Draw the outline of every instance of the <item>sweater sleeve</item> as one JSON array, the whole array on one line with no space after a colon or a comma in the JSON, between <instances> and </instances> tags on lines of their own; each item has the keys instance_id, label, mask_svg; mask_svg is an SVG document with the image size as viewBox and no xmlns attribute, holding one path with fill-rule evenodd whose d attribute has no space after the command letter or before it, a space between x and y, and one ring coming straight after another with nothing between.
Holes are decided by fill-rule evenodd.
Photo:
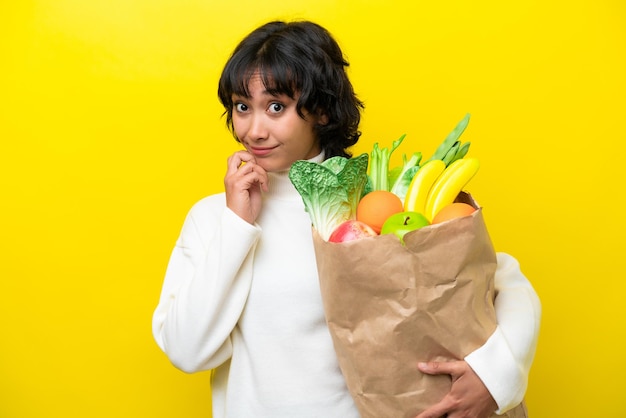
<instances>
[{"instance_id":1,"label":"sweater sleeve","mask_svg":"<svg viewBox=\"0 0 626 418\"><path fill-rule=\"evenodd\" d=\"M481 379L488 389L498 405L497 413L502 414L520 403L523 399L527 388L529 371L534 357L537 344L541 314L541 305L538 297L531 284L522 273L518 261L508 254L497 253L497 268L495 276L495 310L498 327L484 345L468 355L465 360Z\"/></svg>"},{"instance_id":2,"label":"sweater sleeve","mask_svg":"<svg viewBox=\"0 0 626 418\"><path fill-rule=\"evenodd\" d=\"M215 368L231 357L232 350L230 336L244 308L252 280L252 259L260 231L258 226L248 224L227 208L221 206L197 204L189 212L169 261L158 305L153 314L153 335L157 343L176 367L188 373Z\"/></svg>"}]
</instances>

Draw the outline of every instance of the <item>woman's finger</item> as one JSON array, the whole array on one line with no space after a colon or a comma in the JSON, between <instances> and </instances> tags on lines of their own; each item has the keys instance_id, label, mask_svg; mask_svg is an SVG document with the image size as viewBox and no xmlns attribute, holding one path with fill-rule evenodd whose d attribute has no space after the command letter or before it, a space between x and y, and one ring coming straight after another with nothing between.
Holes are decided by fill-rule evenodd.
<instances>
[{"instance_id":1,"label":"woman's finger","mask_svg":"<svg viewBox=\"0 0 626 418\"><path fill-rule=\"evenodd\" d=\"M444 398L443 400L436 404L430 407L426 410L415 417L417 418L434 418L447 417L447 415L451 410L451 406L448 401Z\"/></svg>"},{"instance_id":2,"label":"woman's finger","mask_svg":"<svg viewBox=\"0 0 626 418\"><path fill-rule=\"evenodd\" d=\"M228 158L227 163L227 174L236 172L239 168L246 165L246 163L255 163L256 161L253 155L245 151L238 151L233 154Z\"/></svg>"},{"instance_id":3,"label":"woman's finger","mask_svg":"<svg viewBox=\"0 0 626 418\"><path fill-rule=\"evenodd\" d=\"M454 376L459 374L461 370L462 365L458 364L458 361L450 361L446 362L422 362L418 363L418 369L423 373L433 375L439 375L446 374Z\"/></svg>"},{"instance_id":4,"label":"woman's finger","mask_svg":"<svg viewBox=\"0 0 626 418\"><path fill-rule=\"evenodd\" d=\"M255 157L245 151L239 151L229 157L228 162L228 169L224 179L227 190L231 190L235 189L239 190L243 189L245 190L258 185L263 191L268 191L268 176L266 171L256 163Z\"/></svg>"}]
</instances>

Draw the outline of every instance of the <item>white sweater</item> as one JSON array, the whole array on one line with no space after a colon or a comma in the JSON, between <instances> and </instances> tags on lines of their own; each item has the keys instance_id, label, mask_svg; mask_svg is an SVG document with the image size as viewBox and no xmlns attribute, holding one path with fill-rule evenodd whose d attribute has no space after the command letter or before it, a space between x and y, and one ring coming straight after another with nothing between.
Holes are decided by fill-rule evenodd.
<instances>
[{"instance_id":1,"label":"white sweater","mask_svg":"<svg viewBox=\"0 0 626 418\"><path fill-rule=\"evenodd\" d=\"M153 334L157 343L176 367L188 373L215 368L212 384L214 418L231 417L254 418L355 417L359 416L343 380L324 318L311 233L311 222L299 195L285 173L270 173L270 191L264 195L263 209L255 225L249 225L226 207L224 193L207 197L194 205L187 217L169 263L159 303L153 315ZM508 255L498 254L496 313L499 327L485 345L465 358L487 386L503 413L520 402L526 390L529 369L535 352L540 316L540 303L532 287L521 273L517 262Z\"/></svg>"}]
</instances>

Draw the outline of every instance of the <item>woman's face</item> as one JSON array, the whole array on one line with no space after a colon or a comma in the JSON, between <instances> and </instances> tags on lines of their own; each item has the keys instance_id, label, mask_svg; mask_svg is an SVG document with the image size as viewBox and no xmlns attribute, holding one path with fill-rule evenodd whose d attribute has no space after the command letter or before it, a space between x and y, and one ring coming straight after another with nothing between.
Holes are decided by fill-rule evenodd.
<instances>
[{"instance_id":1,"label":"woman's face","mask_svg":"<svg viewBox=\"0 0 626 418\"><path fill-rule=\"evenodd\" d=\"M304 112L305 119L301 118L295 109L299 94L293 99L286 95L271 95L264 86L260 76L256 73L250 80L249 88L250 98L233 95L234 108L232 114L232 120L236 136L247 150L256 158L256 162L264 169L269 172L274 172L288 170L295 161L310 159L322 152L313 128L318 121L324 123L319 117Z\"/></svg>"}]
</instances>

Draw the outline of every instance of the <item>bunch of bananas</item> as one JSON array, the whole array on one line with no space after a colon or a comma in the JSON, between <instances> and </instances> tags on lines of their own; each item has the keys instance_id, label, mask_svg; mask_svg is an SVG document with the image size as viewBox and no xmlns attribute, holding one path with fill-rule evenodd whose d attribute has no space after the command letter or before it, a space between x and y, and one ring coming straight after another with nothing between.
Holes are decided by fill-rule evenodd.
<instances>
[{"instance_id":1,"label":"bunch of bananas","mask_svg":"<svg viewBox=\"0 0 626 418\"><path fill-rule=\"evenodd\" d=\"M422 164L409 185L404 201L404 211L419 212L431 221L441 208L453 202L457 196L478 171L480 165L477 158L464 158L470 146L470 142L462 143L458 139L465 129L469 121L469 114L463 119L441 144L430 159Z\"/></svg>"},{"instance_id":2,"label":"bunch of bananas","mask_svg":"<svg viewBox=\"0 0 626 418\"><path fill-rule=\"evenodd\" d=\"M479 162L477 158L462 158L455 161L446 167L444 162L440 160L432 160L423 165L412 180L404 202L404 210L422 213L430 222L441 208L453 202L458 195L477 172L479 168Z\"/></svg>"}]
</instances>

